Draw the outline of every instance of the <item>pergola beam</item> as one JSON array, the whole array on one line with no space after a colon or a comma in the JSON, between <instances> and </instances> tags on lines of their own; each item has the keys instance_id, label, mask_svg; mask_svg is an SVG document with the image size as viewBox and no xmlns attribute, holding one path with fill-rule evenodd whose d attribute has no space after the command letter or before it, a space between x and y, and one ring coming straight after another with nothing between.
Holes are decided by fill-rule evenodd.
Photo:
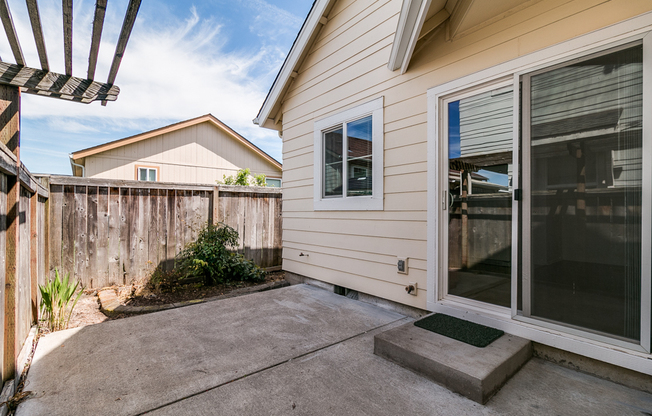
<instances>
[{"instance_id":1,"label":"pergola beam","mask_svg":"<svg viewBox=\"0 0 652 416\"><path fill-rule=\"evenodd\" d=\"M26 0L27 8L34 37L41 66L44 71L49 71L49 67L46 48L42 28L37 1L38 0Z\"/></svg>"},{"instance_id":2,"label":"pergola beam","mask_svg":"<svg viewBox=\"0 0 652 416\"><path fill-rule=\"evenodd\" d=\"M33 34L41 66L41 70L27 67L16 31L7 0L0 0L0 17L9 43L15 58L16 64L7 63L0 61L0 85L14 86L27 93L47 96L85 103L101 101L103 106L109 101L116 101L119 89L114 83L141 4L141 0L130 0L125 15L106 83L101 83L94 81L108 0L96 0L88 63L87 79L73 77L73 0L62 0L63 36L65 75L50 72L42 22L38 6L38 0L25 0Z\"/></svg>"},{"instance_id":3,"label":"pergola beam","mask_svg":"<svg viewBox=\"0 0 652 416\"><path fill-rule=\"evenodd\" d=\"M65 64L65 74L72 77L72 35L73 7L72 0L62 0L63 29L64 52Z\"/></svg>"},{"instance_id":4,"label":"pergola beam","mask_svg":"<svg viewBox=\"0 0 652 416\"><path fill-rule=\"evenodd\" d=\"M91 44L89 55L89 63L87 75L87 79L94 79L95 72L97 64L97 60L104 20L106 10L107 0L97 0L94 17Z\"/></svg>"},{"instance_id":5,"label":"pergola beam","mask_svg":"<svg viewBox=\"0 0 652 416\"><path fill-rule=\"evenodd\" d=\"M114 84L126 46L135 22L136 17L142 0L130 0L116 48L112 64L108 75L107 84ZM104 100L101 105L107 105Z\"/></svg>"},{"instance_id":6,"label":"pergola beam","mask_svg":"<svg viewBox=\"0 0 652 416\"><path fill-rule=\"evenodd\" d=\"M94 81L17 65L4 62L0 62L0 84L20 87L23 92L39 95L47 96L85 103L96 101L115 101L119 92L119 87Z\"/></svg>"},{"instance_id":7,"label":"pergola beam","mask_svg":"<svg viewBox=\"0 0 652 416\"><path fill-rule=\"evenodd\" d=\"M135 20L142 0L130 0L117 44L113 60L107 81L108 84L113 84L115 80L129 38L135 22Z\"/></svg>"},{"instance_id":8,"label":"pergola beam","mask_svg":"<svg viewBox=\"0 0 652 416\"><path fill-rule=\"evenodd\" d=\"M10 10L8 5L7 0L0 0L0 18L4 27L7 37L15 59L18 65L25 65L25 61L16 32Z\"/></svg>"}]
</instances>

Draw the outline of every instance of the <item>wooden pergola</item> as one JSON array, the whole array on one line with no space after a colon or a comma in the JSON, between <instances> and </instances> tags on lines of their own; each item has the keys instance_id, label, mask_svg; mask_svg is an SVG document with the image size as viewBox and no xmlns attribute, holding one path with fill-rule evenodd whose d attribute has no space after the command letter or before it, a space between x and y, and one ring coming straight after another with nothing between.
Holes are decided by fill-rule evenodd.
<instances>
[{"instance_id":1,"label":"wooden pergola","mask_svg":"<svg viewBox=\"0 0 652 416\"><path fill-rule=\"evenodd\" d=\"M37 0L25 0L40 63L40 69L27 67L7 0L0 0L0 17L16 64L0 61L0 171L6 178L6 183L0 183L0 194L6 193L4 285L4 292L0 297L4 307L2 369L2 381L8 380L16 374L17 355L22 341L16 338L17 304L18 283L17 278L20 270L27 270L26 265L30 265L32 318L34 323L38 318L36 272L36 238L38 231L35 225L37 198L49 192L36 182L20 160L20 104L21 92L87 104L99 100L104 106L109 101L115 101L120 91L114 83L142 0L130 0L126 12L106 83L94 81L107 2L107 0L96 0L86 79L72 76L73 0L62 0L65 75L50 71ZM20 225L28 214L31 218L29 242L25 242L25 235L21 238ZM30 245L29 258L20 257L21 245Z\"/></svg>"},{"instance_id":2,"label":"wooden pergola","mask_svg":"<svg viewBox=\"0 0 652 416\"><path fill-rule=\"evenodd\" d=\"M94 80L106 8L108 0L97 0L95 10L88 63L87 79L72 77L73 7L73 0L62 0L63 30L65 66L65 74L59 74L50 71L37 0L26 0L27 8L40 62L40 69L31 68L26 65L21 46L15 28L7 0L0 0L0 17L15 60L16 64L0 62L0 84L17 87L23 92L85 103L101 100L104 106L107 101L115 101L120 89L113 85L133 27L140 6L141 0L130 0L116 47L107 81L103 83Z\"/></svg>"}]
</instances>

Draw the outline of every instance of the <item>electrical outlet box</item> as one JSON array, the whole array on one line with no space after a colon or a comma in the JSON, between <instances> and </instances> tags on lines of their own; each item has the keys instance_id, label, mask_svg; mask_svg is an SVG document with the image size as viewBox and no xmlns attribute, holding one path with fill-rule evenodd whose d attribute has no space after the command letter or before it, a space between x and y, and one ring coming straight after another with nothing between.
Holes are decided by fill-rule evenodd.
<instances>
[{"instance_id":1,"label":"electrical outlet box","mask_svg":"<svg viewBox=\"0 0 652 416\"><path fill-rule=\"evenodd\" d=\"M404 257L397 257L397 273L404 274L408 274L408 259L410 258Z\"/></svg>"}]
</instances>

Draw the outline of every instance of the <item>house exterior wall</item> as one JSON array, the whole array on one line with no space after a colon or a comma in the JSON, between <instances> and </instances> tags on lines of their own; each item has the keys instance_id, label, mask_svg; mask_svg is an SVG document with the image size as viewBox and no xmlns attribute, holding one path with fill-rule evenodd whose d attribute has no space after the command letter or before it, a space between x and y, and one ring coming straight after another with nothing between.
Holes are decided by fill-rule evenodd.
<instances>
[{"instance_id":1,"label":"house exterior wall","mask_svg":"<svg viewBox=\"0 0 652 416\"><path fill-rule=\"evenodd\" d=\"M445 30L438 31L429 43L416 49L407 72L389 71L387 65L402 4L401 0L380 0L371 4L358 0L339 0L334 6L287 94L282 107L283 117L284 200L283 265L285 270L416 307L426 309L427 210L427 89L650 11L650 1L546 0L537 2L478 29L447 43ZM315 121L380 97L384 96L384 209L380 211L313 211L313 138ZM396 257L409 257L409 274L397 274ZM403 288L410 282L418 282L418 296L409 296Z\"/></svg>"},{"instance_id":2,"label":"house exterior wall","mask_svg":"<svg viewBox=\"0 0 652 416\"><path fill-rule=\"evenodd\" d=\"M85 162L86 176L93 178L136 180L136 166L159 168L159 181L204 184L213 184L217 180L222 180L223 175L234 175L239 169L250 168L252 173L258 174L262 173L271 178L281 178L281 171L215 126L205 122L86 157Z\"/></svg>"}]
</instances>

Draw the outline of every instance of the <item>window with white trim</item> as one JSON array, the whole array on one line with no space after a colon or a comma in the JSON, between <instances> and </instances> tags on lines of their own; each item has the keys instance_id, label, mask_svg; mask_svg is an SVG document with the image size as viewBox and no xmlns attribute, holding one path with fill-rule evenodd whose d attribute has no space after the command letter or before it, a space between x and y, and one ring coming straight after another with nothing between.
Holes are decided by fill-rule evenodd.
<instances>
[{"instance_id":1,"label":"window with white trim","mask_svg":"<svg viewBox=\"0 0 652 416\"><path fill-rule=\"evenodd\" d=\"M142 181L158 181L157 176L158 170L157 168L145 167L138 167L138 175L137 180Z\"/></svg>"},{"instance_id":2,"label":"window with white trim","mask_svg":"<svg viewBox=\"0 0 652 416\"><path fill-rule=\"evenodd\" d=\"M282 180L279 178L272 178L266 177L265 180L266 186L269 187L281 187L282 185Z\"/></svg>"},{"instance_id":3,"label":"window with white trim","mask_svg":"<svg viewBox=\"0 0 652 416\"><path fill-rule=\"evenodd\" d=\"M380 98L317 121L314 125L314 172L315 176L314 193L314 210L383 210L383 97Z\"/></svg>"}]
</instances>

